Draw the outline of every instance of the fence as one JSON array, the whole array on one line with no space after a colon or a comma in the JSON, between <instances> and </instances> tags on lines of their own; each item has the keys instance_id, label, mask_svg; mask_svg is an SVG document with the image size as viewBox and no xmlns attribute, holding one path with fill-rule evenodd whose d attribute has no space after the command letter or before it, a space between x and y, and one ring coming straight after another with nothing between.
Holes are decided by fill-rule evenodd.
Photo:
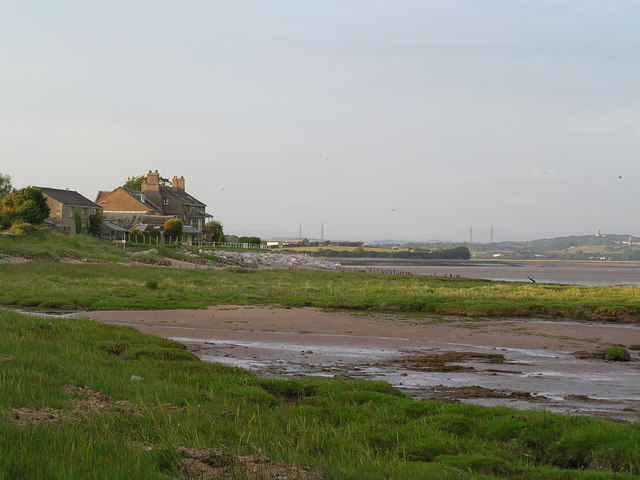
<instances>
[{"instance_id":1,"label":"fence","mask_svg":"<svg viewBox=\"0 0 640 480\"><path fill-rule=\"evenodd\" d=\"M238 248L245 249L256 249L271 250L271 247L264 244L241 243L225 242L198 242L197 244L198 246L207 247Z\"/></svg>"},{"instance_id":2,"label":"fence","mask_svg":"<svg viewBox=\"0 0 640 480\"><path fill-rule=\"evenodd\" d=\"M189 236L172 236L150 235L137 235L127 234L126 243L140 244L159 245L165 244L174 245L208 247L235 248L242 249L266 249L270 251L271 247L264 244L238 243L226 242L208 242L200 241Z\"/></svg>"}]
</instances>

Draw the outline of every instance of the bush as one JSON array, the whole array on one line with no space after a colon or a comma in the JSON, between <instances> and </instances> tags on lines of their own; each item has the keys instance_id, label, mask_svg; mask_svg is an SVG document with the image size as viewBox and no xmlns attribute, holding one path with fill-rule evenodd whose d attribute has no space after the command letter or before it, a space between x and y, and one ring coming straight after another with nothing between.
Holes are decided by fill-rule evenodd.
<instances>
[{"instance_id":1,"label":"bush","mask_svg":"<svg viewBox=\"0 0 640 480\"><path fill-rule=\"evenodd\" d=\"M238 242L239 243L244 243L260 245L262 240L258 237L252 236L242 236L244 237L239 237Z\"/></svg>"},{"instance_id":2,"label":"bush","mask_svg":"<svg viewBox=\"0 0 640 480\"><path fill-rule=\"evenodd\" d=\"M40 189L35 187L27 187L27 188L16 190L3 197L0 207L0 212L9 212L9 217L12 222L19 221L34 224L42 223L50 215L50 209Z\"/></svg>"},{"instance_id":3,"label":"bush","mask_svg":"<svg viewBox=\"0 0 640 480\"><path fill-rule=\"evenodd\" d=\"M15 222L7 231L8 234L20 236L27 235L35 235L41 232L33 225L29 223L21 222Z\"/></svg>"},{"instance_id":4,"label":"bush","mask_svg":"<svg viewBox=\"0 0 640 480\"><path fill-rule=\"evenodd\" d=\"M5 211L7 212L4 212L0 211L0 230L3 230L8 229L11 225L11 212Z\"/></svg>"},{"instance_id":5,"label":"bush","mask_svg":"<svg viewBox=\"0 0 640 480\"><path fill-rule=\"evenodd\" d=\"M103 214L101 210L98 210L97 212L89 216L88 222L87 224L87 228L89 235L98 237L102 234L102 230Z\"/></svg>"},{"instance_id":6,"label":"bush","mask_svg":"<svg viewBox=\"0 0 640 480\"><path fill-rule=\"evenodd\" d=\"M174 236L176 237L182 235L183 231L183 222L178 219L167 220L164 224L164 234L171 237Z\"/></svg>"},{"instance_id":7,"label":"bush","mask_svg":"<svg viewBox=\"0 0 640 480\"><path fill-rule=\"evenodd\" d=\"M630 361L630 354L627 349L621 346L613 346L605 349L605 360L610 361Z\"/></svg>"},{"instance_id":8,"label":"bush","mask_svg":"<svg viewBox=\"0 0 640 480\"><path fill-rule=\"evenodd\" d=\"M157 281L153 280L147 280L145 283L145 287L150 290L155 290L157 289L159 285Z\"/></svg>"}]
</instances>

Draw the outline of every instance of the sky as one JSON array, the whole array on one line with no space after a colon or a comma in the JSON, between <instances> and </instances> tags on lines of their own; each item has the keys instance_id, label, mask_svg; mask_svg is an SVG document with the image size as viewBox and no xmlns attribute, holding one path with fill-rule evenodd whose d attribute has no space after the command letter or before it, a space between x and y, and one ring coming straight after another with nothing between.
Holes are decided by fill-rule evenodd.
<instances>
[{"instance_id":1,"label":"sky","mask_svg":"<svg viewBox=\"0 0 640 480\"><path fill-rule=\"evenodd\" d=\"M614 233L640 235L640 28L640 2L633 0L244 0L28 1L7 0L0 3L0 173L9 174L16 189L31 185L74 189L93 200L99 190L113 190L131 176L157 169L163 177L185 176L187 191L203 202L229 234L296 237L301 227L303 237L333 240L464 240L473 226L474 241L488 241L492 225L495 241L532 239L571 234Z\"/></svg>"}]
</instances>

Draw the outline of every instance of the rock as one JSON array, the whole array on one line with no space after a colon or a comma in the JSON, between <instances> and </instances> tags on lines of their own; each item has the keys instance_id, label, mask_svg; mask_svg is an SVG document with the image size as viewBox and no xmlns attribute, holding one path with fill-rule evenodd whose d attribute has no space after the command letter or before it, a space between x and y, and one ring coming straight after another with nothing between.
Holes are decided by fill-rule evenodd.
<instances>
[{"instance_id":1,"label":"rock","mask_svg":"<svg viewBox=\"0 0 640 480\"><path fill-rule=\"evenodd\" d=\"M290 268L324 270L335 270L339 268L340 264L318 259L305 254L295 253L285 253L250 251L204 250L200 250L201 254L217 256L220 261L224 264L229 265L239 266L247 268L263 268L267 269Z\"/></svg>"}]
</instances>

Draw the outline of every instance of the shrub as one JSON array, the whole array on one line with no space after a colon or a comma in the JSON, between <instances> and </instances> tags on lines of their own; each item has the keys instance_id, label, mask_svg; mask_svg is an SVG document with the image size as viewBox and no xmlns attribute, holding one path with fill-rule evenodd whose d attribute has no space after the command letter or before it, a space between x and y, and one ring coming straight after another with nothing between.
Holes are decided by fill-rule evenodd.
<instances>
[{"instance_id":1,"label":"shrub","mask_svg":"<svg viewBox=\"0 0 640 480\"><path fill-rule=\"evenodd\" d=\"M80 234L82 233L83 225L82 219L81 212L79 208L76 208L74 212L74 218L75 232L76 234Z\"/></svg>"},{"instance_id":2,"label":"shrub","mask_svg":"<svg viewBox=\"0 0 640 480\"><path fill-rule=\"evenodd\" d=\"M145 287L150 290L155 290L157 289L159 285L157 281L155 280L147 280L145 283Z\"/></svg>"},{"instance_id":3,"label":"shrub","mask_svg":"<svg viewBox=\"0 0 640 480\"><path fill-rule=\"evenodd\" d=\"M222 242L226 241L221 222L217 221L218 220L214 220L207 223L204 228L203 231L211 234L211 240L214 242Z\"/></svg>"},{"instance_id":4,"label":"shrub","mask_svg":"<svg viewBox=\"0 0 640 480\"><path fill-rule=\"evenodd\" d=\"M103 214L101 210L98 210L97 212L89 216L87 227L88 233L93 236L99 236L102 234L102 230Z\"/></svg>"},{"instance_id":5,"label":"shrub","mask_svg":"<svg viewBox=\"0 0 640 480\"><path fill-rule=\"evenodd\" d=\"M38 229L29 223L18 221L13 224L6 232L12 235L34 235L38 233Z\"/></svg>"},{"instance_id":6,"label":"shrub","mask_svg":"<svg viewBox=\"0 0 640 480\"><path fill-rule=\"evenodd\" d=\"M182 235L183 231L183 222L178 219L167 220L164 224L164 234L167 236L178 236Z\"/></svg>"},{"instance_id":7,"label":"shrub","mask_svg":"<svg viewBox=\"0 0 640 480\"><path fill-rule=\"evenodd\" d=\"M260 237L250 236L243 236L238 238L238 243L243 243L260 245L261 241Z\"/></svg>"},{"instance_id":8,"label":"shrub","mask_svg":"<svg viewBox=\"0 0 640 480\"><path fill-rule=\"evenodd\" d=\"M5 196L0 203L0 211L5 212L10 212L10 218L12 222L19 221L34 224L42 223L50 214L50 209L40 189L35 187L29 187L18 190L16 190Z\"/></svg>"},{"instance_id":9,"label":"shrub","mask_svg":"<svg viewBox=\"0 0 640 480\"><path fill-rule=\"evenodd\" d=\"M630 354L627 349L621 346L613 346L605 349L605 360L610 361L630 361Z\"/></svg>"}]
</instances>

